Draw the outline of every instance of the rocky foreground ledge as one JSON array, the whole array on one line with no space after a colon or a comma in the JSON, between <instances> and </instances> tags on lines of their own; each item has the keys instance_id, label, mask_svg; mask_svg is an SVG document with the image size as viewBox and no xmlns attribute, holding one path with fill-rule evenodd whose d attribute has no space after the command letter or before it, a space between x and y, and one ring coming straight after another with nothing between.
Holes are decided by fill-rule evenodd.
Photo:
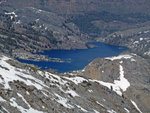
<instances>
[{"instance_id":1,"label":"rocky foreground ledge","mask_svg":"<svg viewBox=\"0 0 150 113\"><path fill-rule=\"evenodd\" d=\"M69 74L62 74L54 73L46 71L39 70L29 65L20 63L14 60L3 55L0 55L0 112L13 113L63 113L61 112L70 113L130 113L146 113L150 112L149 101L150 103L150 64L144 59L138 56L132 54L130 55L123 55L116 57L101 59L96 59L87 66L84 70L76 72L76 74L71 73Z\"/></svg>"}]
</instances>

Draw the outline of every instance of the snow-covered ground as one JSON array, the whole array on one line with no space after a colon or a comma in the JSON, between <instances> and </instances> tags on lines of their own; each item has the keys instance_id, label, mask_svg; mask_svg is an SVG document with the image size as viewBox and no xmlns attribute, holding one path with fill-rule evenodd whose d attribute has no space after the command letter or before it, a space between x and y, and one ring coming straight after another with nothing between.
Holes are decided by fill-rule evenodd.
<instances>
[{"instance_id":1,"label":"snow-covered ground","mask_svg":"<svg viewBox=\"0 0 150 113\"><path fill-rule=\"evenodd\" d=\"M114 91L119 95L122 96L122 91L125 92L126 91L129 86L130 88L130 82L124 77L124 73L123 66L121 65L119 66L120 70L120 75L119 80L114 80L114 83L104 82L105 81L92 80L90 81L94 81L99 83L104 86L108 87L108 88L113 90Z\"/></svg>"},{"instance_id":2,"label":"snow-covered ground","mask_svg":"<svg viewBox=\"0 0 150 113\"><path fill-rule=\"evenodd\" d=\"M122 55L111 57L104 58L112 61L114 60L127 59L131 59L133 56L126 54L128 55Z\"/></svg>"},{"instance_id":3,"label":"snow-covered ground","mask_svg":"<svg viewBox=\"0 0 150 113\"><path fill-rule=\"evenodd\" d=\"M137 105L132 99L131 101L132 103L139 112L142 113L142 112Z\"/></svg>"},{"instance_id":4,"label":"snow-covered ground","mask_svg":"<svg viewBox=\"0 0 150 113\"><path fill-rule=\"evenodd\" d=\"M38 89L42 89L44 85L46 88L47 86L43 83L44 82L34 77L29 74L24 73L26 72L25 70L21 70L16 68L12 66L8 63L7 64L7 60L9 60L9 58L4 56L3 56L0 61L0 66L1 64L0 71L1 75L2 75L0 79L0 83L2 83L4 85L5 89L11 89L9 85L10 80L11 81L15 81L18 80L24 82L25 84L34 86Z\"/></svg>"},{"instance_id":5,"label":"snow-covered ground","mask_svg":"<svg viewBox=\"0 0 150 113\"><path fill-rule=\"evenodd\" d=\"M21 69L14 67L7 62L7 61L11 59L5 56L1 56L3 57L0 57L0 75L1 75L0 79L0 83L3 84L5 89L10 89L11 91L11 87L9 86L9 82L18 81L23 82L27 85L29 86L33 86L39 90L42 90L46 88L50 88L44 82L39 79L34 77L35 76L30 75L30 73L23 69ZM70 94L73 97L79 97L79 94L78 94L73 90L69 88L68 88L65 90L62 89L62 86L68 83L70 78L67 78L66 76L66 81L63 77L63 79L57 75L47 72L44 73L41 71L36 72L41 76L46 78L49 79L49 80L51 84L56 86L62 91L66 94ZM16 101L16 98L10 98L11 106L19 108L17 109L23 113L43 113L40 111L38 111L32 108L21 94L18 93L17 95L26 103L29 108L30 109L26 109L21 106L18 105ZM66 102L68 102L68 99L60 96L57 94L54 95L59 99L55 99L58 103L62 104L64 107L72 109L74 107ZM81 83L82 81L83 80L79 77L80 78L72 79L70 80L73 81L73 79L75 83ZM4 102L5 100L0 95L0 102ZM29 92L26 93L29 95ZM46 95L46 93L43 94Z\"/></svg>"},{"instance_id":6,"label":"snow-covered ground","mask_svg":"<svg viewBox=\"0 0 150 113\"><path fill-rule=\"evenodd\" d=\"M77 108L81 110L83 113L90 112L89 110L78 103L70 102L70 98L82 99L83 98L81 93L77 90L73 90L73 88L68 86L70 85L69 84L79 85L85 82L95 82L100 84L98 85L102 85L106 87L107 87L118 94L120 96L122 96L122 93L126 91L130 86L130 82L125 78L123 65L123 61L121 60L119 66L119 73L120 75L116 81L115 79L113 83L112 83L96 80L87 79L83 77L74 75L72 76L58 76L60 75L49 73L51 72L37 70L36 74L41 77L34 76L28 71L24 69L18 68L13 66L8 63L8 60L12 60L11 59L5 56L0 56L0 84L2 84L4 89L8 89L10 90L12 89L10 85L8 84L11 82L18 81L22 82L28 86L33 86L37 89L41 91L41 92L44 96L53 100L54 101L67 109L73 109ZM17 108L20 112L25 113L43 113L43 111L40 111L33 108L26 99L27 98L20 93L17 93L17 98L13 97L9 99L10 105L13 107ZM106 101L104 98L103 101L98 101L97 99L94 103L104 108L106 108L106 112L111 113L115 113L117 112L112 109L110 109L104 104ZM111 60L122 59L122 58L127 59L132 59L132 56L128 55L122 55L117 57L105 58ZM17 99L20 98L28 108L29 109L25 108L18 104ZM96 90L88 88L86 93L90 95L94 94ZM48 92L49 88L51 91L50 86L48 85L57 87L57 91L53 92ZM131 100L132 103L139 112L142 113L140 109L137 106L135 102ZM48 84L46 84L43 80L39 79L40 77L47 79L49 81L49 85ZM0 96L0 102L6 102L5 98L4 98ZM100 112L96 109L94 108L93 107L92 112L99 113ZM127 112L131 112L126 108L123 110ZM26 95L30 95L30 92L26 91ZM49 93L54 96L51 98L49 97ZM59 91L60 91L62 95L60 95L60 93L57 93L59 89ZM42 106L43 110L46 106ZM64 86L66 87L64 89L63 85ZM5 109L4 107L3 110Z\"/></svg>"},{"instance_id":7,"label":"snow-covered ground","mask_svg":"<svg viewBox=\"0 0 150 113\"><path fill-rule=\"evenodd\" d=\"M21 106L20 106L16 103L16 99L15 98L11 98L10 101L11 101L11 105L18 108L20 112L25 113L44 113L42 111L38 111L32 108L24 98L21 94L17 93L18 96L28 105L29 109L26 109Z\"/></svg>"}]
</instances>

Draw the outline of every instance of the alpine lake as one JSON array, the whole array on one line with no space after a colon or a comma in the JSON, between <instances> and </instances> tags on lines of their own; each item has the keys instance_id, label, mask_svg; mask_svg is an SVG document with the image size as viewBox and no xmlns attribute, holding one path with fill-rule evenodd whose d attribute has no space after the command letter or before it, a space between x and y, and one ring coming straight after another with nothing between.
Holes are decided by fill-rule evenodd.
<instances>
[{"instance_id":1,"label":"alpine lake","mask_svg":"<svg viewBox=\"0 0 150 113\"><path fill-rule=\"evenodd\" d=\"M51 50L45 51L41 53L37 53L39 54L46 55L51 58L59 60L59 62L57 61L32 61L20 59L16 59L19 61L23 63L32 64L37 66L41 68L42 69L46 70L51 69L56 71L57 72L62 73L71 71L76 70L80 70L84 68L86 66L93 60L96 58L100 58L116 56L128 49L125 47L115 46L107 44L106 44L99 42L91 42L93 43L88 43L96 46L93 48L86 49L68 50Z\"/></svg>"}]
</instances>

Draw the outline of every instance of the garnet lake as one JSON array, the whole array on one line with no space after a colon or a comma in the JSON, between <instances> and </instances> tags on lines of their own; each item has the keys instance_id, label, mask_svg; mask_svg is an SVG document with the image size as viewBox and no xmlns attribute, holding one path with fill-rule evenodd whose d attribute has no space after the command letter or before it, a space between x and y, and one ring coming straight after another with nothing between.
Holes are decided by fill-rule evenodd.
<instances>
[{"instance_id":1,"label":"garnet lake","mask_svg":"<svg viewBox=\"0 0 150 113\"><path fill-rule=\"evenodd\" d=\"M125 47L115 46L102 43L98 42L93 42L95 43L88 43L97 46L94 48L85 49L73 50L53 50L45 51L42 53L37 53L39 54L46 55L50 57L51 58L56 58L60 59L60 62L44 61L33 61L18 59L17 60L24 63L32 64L36 65L42 69L52 69L60 73L67 72L75 70L79 70L82 69L87 65L93 60L98 57L101 58L115 56L128 49Z\"/></svg>"}]
</instances>

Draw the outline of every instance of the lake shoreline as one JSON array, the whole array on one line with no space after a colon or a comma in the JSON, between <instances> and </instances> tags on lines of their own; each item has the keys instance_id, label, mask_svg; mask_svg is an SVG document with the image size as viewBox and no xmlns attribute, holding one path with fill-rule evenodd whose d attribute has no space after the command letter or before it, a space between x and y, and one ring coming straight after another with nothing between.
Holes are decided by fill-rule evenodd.
<instances>
[{"instance_id":1,"label":"lake shoreline","mask_svg":"<svg viewBox=\"0 0 150 113\"><path fill-rule=\"evenodd\" d=\"M79 70L85 67L89 63L96 58L100 57L101 58L114 56L118 55L127 49L126 47L118 46L114 46L112 45L99 42L90 42L89 45L91 44L93 48L84 49L68 50L47 50L43 52L37 53L37 55L42 55L47 56L46 62L41 60L37 61L22 59L17 58L17 60L23 63L32 64L36 65L42 69L46 70L48 69L52 69L56 70L61 73L62 72L66 72L75 70ZM65 69L66 68L68 69Z\"/></svg>"}]
</instances>

